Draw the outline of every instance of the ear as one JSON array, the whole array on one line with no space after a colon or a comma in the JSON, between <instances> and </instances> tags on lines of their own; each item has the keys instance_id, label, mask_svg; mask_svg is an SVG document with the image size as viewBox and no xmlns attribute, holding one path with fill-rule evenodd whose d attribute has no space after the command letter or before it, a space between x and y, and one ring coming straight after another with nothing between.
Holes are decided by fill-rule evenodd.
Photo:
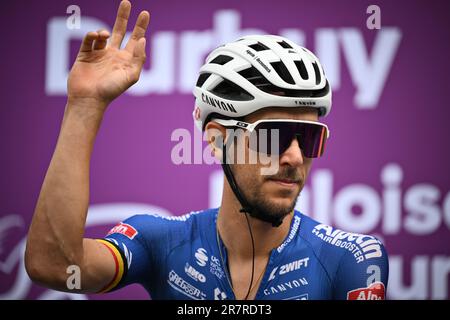
<instances>
[{"instance_id":1,"label":"ear","mask_svg":"<svg viewBox=\"0 0 450 320\"><path fill-rule=\"evenodd\" d=\"M226 135L226 130L223 126L212 120L208 122L205 128L205 133L206 141L208 141L208 144L212 151L214 156L220 161L222 161L223 151L224 140Z\"/></svg>"}]
</instances>

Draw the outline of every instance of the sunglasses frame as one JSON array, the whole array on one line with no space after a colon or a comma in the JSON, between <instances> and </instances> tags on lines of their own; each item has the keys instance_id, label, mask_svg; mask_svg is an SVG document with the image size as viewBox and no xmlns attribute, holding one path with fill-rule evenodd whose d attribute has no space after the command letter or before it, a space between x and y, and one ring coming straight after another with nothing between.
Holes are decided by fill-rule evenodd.
<instances>
[{"instance_id":1,"label":"sunglasses frame","mask_svg":"<svg viewBox=\"0 0 450 320\"><path fill-rule=\"evenodd\" d=\"M215 118L210 120L227 127L236 127L247 130L251 133L255 130L258 125L265 122L281 122L296 123L300 123L316 125L323 127L326 131L326 136L324 142L330 137L330 132L328 127L326 124L315 121L304 120L284 119L261 119L256 121L252 123L231 119L221 119Z\"/></svg>"},{"instance_id":2,"label":"sunglasses frame","mask_svg":"<svg viewBox=\"0 0 450 320\"><path fill-rule=\"evenodd\" d=\"M210 121L216 122L226 127L235 126L253 132L258 124L265 122L282 122L299 123L303 123L317 125L325 127L327 135L326 138L327 140L330 136L330 132L328 127L326 124L315 121L304 120L284 119L262 119L255 121L257 122L250 123L232 119L218 119L214 118Z\"/></svg>"}]
</instances>

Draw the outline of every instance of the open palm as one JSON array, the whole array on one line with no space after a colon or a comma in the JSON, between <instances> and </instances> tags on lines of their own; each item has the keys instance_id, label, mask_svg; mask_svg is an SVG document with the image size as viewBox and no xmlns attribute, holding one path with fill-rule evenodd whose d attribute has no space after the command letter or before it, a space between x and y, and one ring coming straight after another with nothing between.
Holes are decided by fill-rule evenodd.
<instances>
[{"instance_id":1,"label":"open palm","mask_svg":"<svg viewBox=\"0 0 450 320\"><path fill-rule=\"evenodd\" d=\"M131 9L131 5L129 1L123 0L120 4L109 44L107 41L110 36L109 32L105 30L100 30L96 32L89 32L84 38L79 52L75 62L70 72L68 80L68 97L73 99L82 98L92 98L107 104L122 93L132 85L138 81L141 70L146 58L145 49L145 34L149 21L149 13L146 11L142 11L138 18L131 37L124 48L120 49L121 44L125 35L129 16Z\"/></svg>"}]
</instances>

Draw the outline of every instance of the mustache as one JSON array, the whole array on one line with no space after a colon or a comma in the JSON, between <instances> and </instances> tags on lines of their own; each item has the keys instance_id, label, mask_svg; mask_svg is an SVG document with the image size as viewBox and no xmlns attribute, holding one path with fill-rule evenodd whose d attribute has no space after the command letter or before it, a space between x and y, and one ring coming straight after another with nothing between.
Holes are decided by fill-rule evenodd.
<instances>
[{"instance_id":1,"label":"mustache","mask_svg":"<svg viewBox=\"0 0 450 320\"><path fill-rule=\"evenodd\" d=\"M297 183L301 181L303 181L303 177L299 171L296 168L292 167L280 167L278 172L274 175L266 177L266 180L283 180Z\"/></svg>"}]
</instances>

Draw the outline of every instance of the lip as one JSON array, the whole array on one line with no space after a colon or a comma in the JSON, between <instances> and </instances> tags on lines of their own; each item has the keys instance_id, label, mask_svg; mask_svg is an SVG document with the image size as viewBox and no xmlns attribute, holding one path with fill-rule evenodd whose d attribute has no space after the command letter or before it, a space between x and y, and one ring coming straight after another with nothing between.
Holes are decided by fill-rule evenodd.
<instances>
[{"instance_id":1,"label":"lip","mask_svg":"<svg viewBox=\"0 0 450 320\"><path fill-rule=\"evenodd\" d=\"M282 186L292 188L297 186L299 182L299 181L283 179L270 179L268 180Z\"/></svg>"}]
</instances>

